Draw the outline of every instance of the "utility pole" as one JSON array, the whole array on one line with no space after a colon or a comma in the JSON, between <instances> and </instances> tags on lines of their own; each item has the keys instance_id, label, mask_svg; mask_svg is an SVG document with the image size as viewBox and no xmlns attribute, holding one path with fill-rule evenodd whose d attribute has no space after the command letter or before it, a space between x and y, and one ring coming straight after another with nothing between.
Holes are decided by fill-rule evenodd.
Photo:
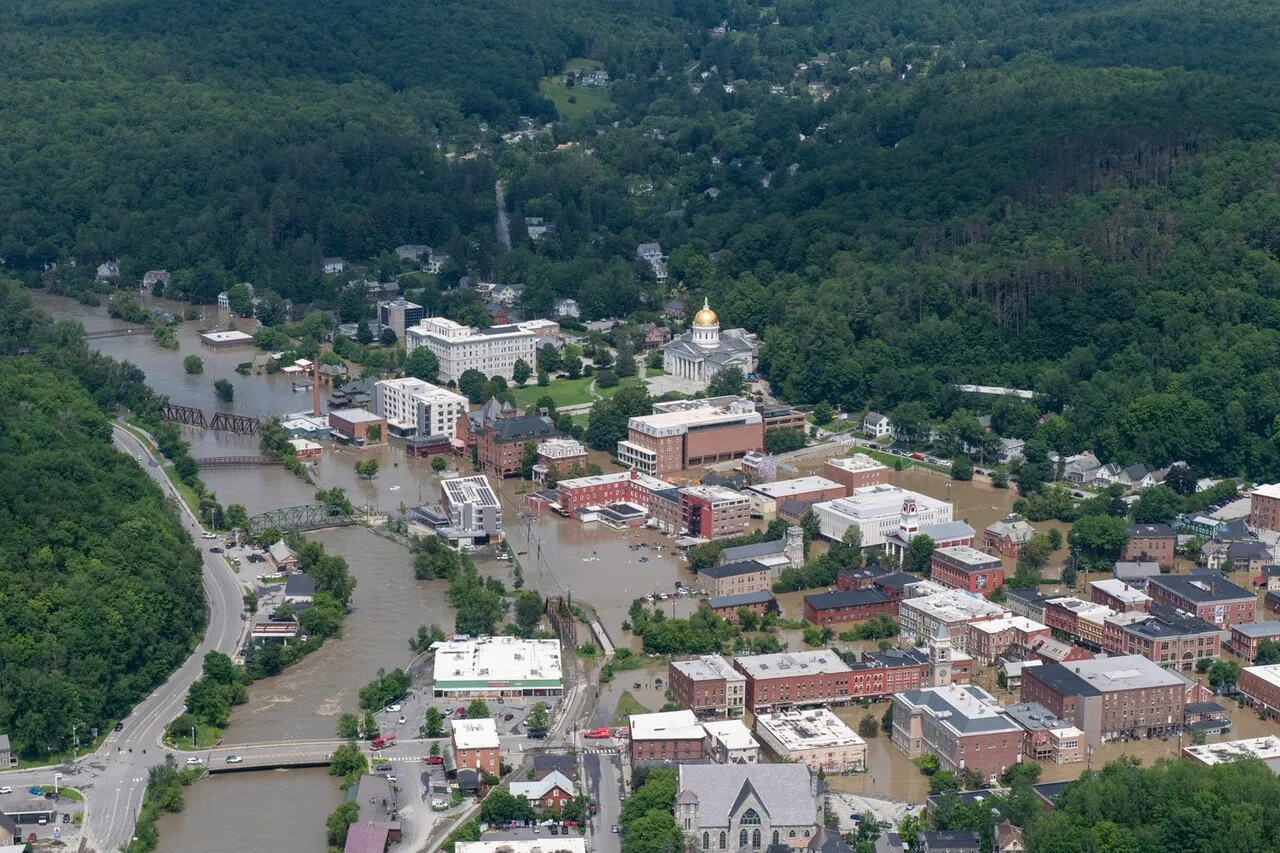
<instances>
[{"instance_id":1,"label":"utility pole","mask_svg":"<svg viewBox=\"0 0 1280 853\"><path fill-rule=\"evenodd\" d=\"M191 731L192 745L194 749L197 745L196 738L196 727L194 725L191 727Z\"/></svg>"},{"instance_id":2,"label":"utility pole","mask_svg":"<svg viewBox=\"0 0 1280 853\"><path fill-rule=\"evenodd\" d=\"M78 739L76 735L77 728L84 724L77 722L72 724L73 744L73 760L78 760Z\"/></svg>"}]
</instances>

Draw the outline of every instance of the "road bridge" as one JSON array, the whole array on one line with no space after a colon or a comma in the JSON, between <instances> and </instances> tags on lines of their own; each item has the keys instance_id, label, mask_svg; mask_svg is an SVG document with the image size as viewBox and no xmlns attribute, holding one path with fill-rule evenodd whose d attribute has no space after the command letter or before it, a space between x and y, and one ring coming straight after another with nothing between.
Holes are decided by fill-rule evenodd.
<instances>
[{"instance_id":1,"label":"road bridge","mask_svg":"<svg viewBox=\"0 0 1280 853\"><path fill-rule=\"evenodd\" d=\"M257 536L270 527L274 527L283 532L297 532L349 525L356 523L341 506L323 505L306 505L282 508L254 516L249 520L249 536Z\"/></svg>"},{"instance_id":2,"label":"road bridge","mask_svg":"<svg viewBox=\"0 0 1280 853\"><path fill-rule=\"evenodd\" d=\"M204 763L209 773L239 772L329 765L334 751L345 741L334 740L310 742L286 742L270 744L250 744L235 746L222 746L207 750L184 753L188 756L199 757ZM183 760L179 754L179 764Z\"/></svg>"},{"instance_id":3,"label":"road bridge","mask_svg":"<svg viewBox=\"0 0 1280 853\"><path fill-rule=\"evenodd\" d=\"M126 328L102 330L86 332L86 339L91 340L97 340L109 338L129 336L137 334L149 333L150 329L146 327L130 327Z\"/></svg>"}]
</instances>

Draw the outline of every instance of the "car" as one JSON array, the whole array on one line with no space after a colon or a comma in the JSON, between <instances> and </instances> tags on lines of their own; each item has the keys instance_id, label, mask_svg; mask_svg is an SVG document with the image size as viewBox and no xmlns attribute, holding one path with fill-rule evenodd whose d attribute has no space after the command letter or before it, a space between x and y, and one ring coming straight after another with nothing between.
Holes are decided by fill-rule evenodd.
<instances>
[{"instance_id":1,"label":"car","mask_svg":"<svg viewBox=\"0 0 1280 853\"><path fill-rule=\"evenodd\" d=\"M383 763L375 766L374 770L378 773L383 773L390 772L394 769L390 763Z\"/></svg>"},{"instance_id":2,"label":"car","mask_svg":"<svg viewBox=\"0 0 1280 853\"><path fill-rule=\"evenodd\" d=\"M48 818L44 816L40 816L37 822L41 827L48 824Z\"/></svg>"},{"instance_id":3,"label":"car","mask_svg":"<svg viewBox=\"0 0 1280 853\"><path fill-rule=\"evenodd\" d=\"M115 725L114 729L117 733L123 730L123 722L119 722Z\"/></svg>"},{"instance_id":4,"label":"car","mask_svg":"<svg viewBox=\"0 0 1280 853\"><path fill-rule=\"evenodd\" d=\"M224 553L224 548L215 546L210 548L210 553L219 554Z\"/></svg>"},{"instance_id":5,"label":"car","mask_svg":"<svg viewBox=\"0 0 1280 853\"><path fill-rule=\"evenodd\" d=\"M537 835L540 834L540 827L536 825L533 828L533 834Z\"/></svg>"},{"instance_id":6,"label":"car","mask_svg":"<svg viewBox=\"0 0 1280 853\"><path fill-rule=\"evenodd\" d=\"M404 714L398 717L398 725L403 725L407 723L407 718Z\"/></svg>"},{"instance_id":7,"label":"car","mask_svg":"<svg viewBox=\"0 0 1280 853\"><path fill-rule=\"evenodd\" d=\"M620 831L619 827L616 823L611 826L611 832L617 835Z\"/></svg>"},{"instance_id":8,"label":"car","mask_svg":"<svg viewBox=\"0 0 1280 853\"><path fill-rule=\"evenodd\" d=\"M602 727L584 733L583 737L589 739L601 739L608 738L612 736L610 729L607 727Z\"/></svg>"},{"instance_id":9,"label":"car","mask_svg":"<svg viewBox=\"0 0 1280 853\"><path fill-rule=\"evenodd\" d=\"M388 706L386 710L389 712L399 712L403 709L401 704L393 704Z\"/></svg>"},{"instance_id":10,"label":"car","mask_svg":"<svg viewBox=\"0 0 1280 853\"><path fill-rule=\"evenodd\" d=\"M72 815L68 812L64 812L62 818L62 823L70 823Z\"/></svg>"},{"instance_id":11,"label":"car","mask_svg":"<svg viewBox=\"0 0 1280 853\"><path fill-rule=\"evenodd\" d=\"M503 697L498 697L496 701L499 705L505 704L505 701Z\"/></svg>"},{"instance_id":12,"label":"car","mask_svg":"<svg viewBox=\"0 0 1280 853\"><path fill-rule=\"evenodd\" d=\"M529 730L527 733L527 737L531 739L540 740L545 739L547 735L546 730Z\"/></svg>"},{"instance_id":13,"label":"car","mask_svg":"<svg viewBox=\"0 0 1280 853\"><path fill-rule=\"evenodd\" d=\"M441 756L429 756L424 759L428 765L444 765L444 758Z\"/></svg>"},{"instance_id":14,"label":"car","mask_svg":"<svg viewBox=\"0 0 1280 853\"><path fill-rule=\"evenodd\" d=\"M598 810L598 804L593 801L588 804L588 810L589 814L593 815L597 814Z\"/></svg>"},{"instance_id":15,"label":"car","mask_svg":"<svg viewBox=\"0 0 1280 853\"><path fill-rule=\"evenodd\" d=\"M33 786L28 788L28 793L35 797L42 797L44 792L43 793L43 789L37 786Z\"/></svg>"},{"instance_id":16,"label":"car","mask_svg":"<svg viewBox=\"0 0 1280 853\"><path fill-rule=\"evenodd\" d=\"M201 758L193 756L186 759L186 764L189 766L200 766L203 762Z\"/></svg>"},{"instance_id":17,"label":"car","mask_svg":"<svg viewBox=\"0 0 1280 853\"><path fill-rule=\"evenodd\" d=\"M8 786L0 787L0 795L11 794L13 791L12 787Z\"/></svg>"},{"instance_id":18,"label":"car","mask_svg":"<svg viewBox=\"0 0 1280 853\"><path fill-rule=\"evenodd\" d=\"M217 539L216 534L208 532L204 532L201 537L203 539L208 540Z\"/></svg>"},{"instance_id":19,"label":"car","mask_svg":"<svg viewBox=\"0 0 1280 853\"><path fill-rule=\"evenodd\" d=\"M243 759L237 755L230 755L226 757L226 764L237 764L242 763Z\"/></svg>"},{"instance_id":20,"label":"car","mask_svg":"<svg viewBox=\"0 0 1280 853\"><path fill-rule=\"evenodd\" d=\"M550 835L560 835L559 827L553 823L549 828Z\"/></svg>"},{"instance_id":21,"label":"car","mask_svg":"<svg viewBox=\"0 0 1280 853\"><path fill-rule=\"evenodd\" d=\"M458 719L465 718L467 711L465 707L458 707L453 713L453 718Z\"/></svg>"},{"instance_id":22,"label":"car","mask_svg":"<svg viewBox=\"0 0 1280 853\"><path fill-rule=\"evenodd\" d=\"M59 793L54 791L49 791L44 793L44 798L48 800L56 800L60 799Z\"/></svg>"},{"instance_id":23,"label":"car","mask_svg":"<svg viewBox=\"0 0 1280 853\"><path fill-rule=\"evenodd\" d=\"M509 712L503 715L503 721L510 721L514 719L514 714Z\"/></svg>"},{"instance_id":24,"label":"car","mask_svg":"<svg viewBox=\"0 0 1280 853\"><path fill-rule=\"evenodd\" d=\"M447 803L442 799L435 799L431 801L432 808L441 809L447 808Z\"/></svg>"}]
</instances>

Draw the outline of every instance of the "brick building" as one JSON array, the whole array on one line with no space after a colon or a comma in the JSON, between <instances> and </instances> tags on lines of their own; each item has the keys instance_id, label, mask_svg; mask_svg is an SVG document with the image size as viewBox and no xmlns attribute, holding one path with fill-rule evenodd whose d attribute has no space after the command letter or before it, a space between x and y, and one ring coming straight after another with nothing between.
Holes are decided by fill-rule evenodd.
<instances>
[{"instance_id":1,"label":"brick building","mask_svg":"<svg viewBox=\"0 0 1280 853\"><path fill-rule=\"evenodd\" d=\"M653 513L654 493L675 489L673 485L636 471L578 477L559 481L556 487L556 501L564 512L572 515L582 509L594 506L606 506L622 503L631 503Z\"/></svg>"},{"instance_id":2,"label":"brick building","mask_svg":"<svg viewBox=\"0 0 1280 853\"><path fill-rule=\"evenodd\" d=\"M754 712L795 706L843 704L849 700L851 669L833 650L822 650L736 657L734 667L747 678L746 707Z\"/></svg>"},{"instance_id":3,"label":"brick building","mask_svg":"<svg viewBox=\"0 0 1280 853\"><path fill-rule=\"evenodd\" d=\"M1230 627L1229 647L1232 653L1250 663L1257 655L1259 645L1264 641L1280 641L1280 621L1261 621L1257 622L1238 623Z\"/></svg>"},{"instance_id":4,"label":"brick building","mask_svg":"<svg viewBox=\"0 0 1280 853\"><path fill-rule=\"evenodd\" d=\"M892 744L913 760L927 753L938 757L942 769L957 773L973 769L992 782L1004 771L1022 760L1023 730L1003 710L993 696L978 686L951 685L896 694L893 698Z\"/></svg>"},{"instance_id":5,"label":"brick building","mask_svg":"<svg viewBox=\"0 0 1280 853\"><path fill-rule=\"evenodd\" d=\"M361 446L385 443L388 437L388 428L386 419L364 409L352 408L328 412L328 422L332 435L339 441Z\"/></svg>"},{"instance_id":6,"label":"brick building","mask_svg":"<svg viewBox=\"0 0 1280 853\"><path fill-rule=\"evenodd\" d=\"M687 468L740 459L750 452L763 450L763 418L749 401L738 400L726 407L710 405L710 401L679 401L687 405L645 416L633 417L628 421L628 439L618 442L617 455L622 463L654 476L661 476Z\"/></svg>"},{"instance_id":7,"label":"brick building","mask_svg":"<svg viewBox=\"0 0 1280 853\"><path fill-rule=\"evenodd\" d=\"M830 592L804 596L804 619L813 624L840 626L844 623L859 622L879 616L895 617L898 609L896 601L882 591L873 588L869 589Z\"/></svg>"},{"instance_id":8,"label":"brick building","mask_svg":"<svg viewBox=\"0 0 1280 853\"><path fill-rule=\"evenodd\" d=\"M682 529L690 535L706 539L718 539L745 535L750 524L750 499L741 493L721 486L694 486L680 490L680 506Z\"/></svg>"},{"instance_id":9,"label":"brick building","mask_svg":"<svg viewBox=\"0 0 1280 853\"><path fill-rule=\"evenodd\" d=\"M697 658L670 662L668 669L668 686L679 705L701 716L741 716L745 708L747 678L719 655L706 655Z\"/></svg>"},{"instance_id":10,"label":"brick building","mask_svg":"<svg viewBox=\"0 0 1280 853\"><path fill-rule=\"evenodd\" d=\"M1148 592L1155 604L1166 604L1193 613L1199 618L1221 628L1227 628L1237 623L1254 621L1256 598L1251 592L1229 582L1217 570L1189 575L1163 575L1151 578L1148 583Z\"/></svg>"},{"instance_id":11,"label":"brick building","mask_svg":"<svg viewBox=\"0 0 1280 853\"><path fill-rule=\"evenodd\" d=\"M976 595L961 590L947 589L941 592L922 596L904 597L899 603L900 636L906 643L929 639L937 635L939 625L945 626L956 648L963 647L967 634L967 625L972 622L1003 617L1007 611L1001 606Z\"/></svg>"},{"instance_id":12,"label":"brick building","mask_svg":"<svg viewBox=\"0 0 1280 853\"><path fill-rule=\"evenodd\" d=\"M712 597L718 597L763 591L767 591L771 588L773 580L773 572L767 565L754 561L743 561L739 562L701 568L697 575L697 584Z\"/></svg>"},{"instance_id":13,"label":"brick building","mask_svg":"<svg viewBox=\"0 0 1280 853\"><path fill-rule=\"evenodd\" d=\"M1250 500L1250 510L1249 523L1252 528L1260 530L1280 531L1280 484L1268 484L1258 486L1249 492Z\"/></svg>"},{"instance_id":14,"label":"brick building","mask_svg":"<svg viewBox=\"0 0 1280 853\"><path fill-rule=\"evenodd\" d=\"M759 496L772 505L775 512L777 503L789 500L796 500L804 502L815 502L844 497L847 489L840 483L824 477L814 476L807 476L790 479L756 484L747 487L747 491Z\"/></svg>"},{"instance_id":15,"label":"brick building","mask_svg":"<svg viewBox=\"0 0 1280 853\"><path fill-rule=\"evenodd\" d=\"M1117 579L1113 578L1090 582L1090 598L1091 602L1106 606L1117 612L1148 612L1151 601L1151 597Z\"/></svg>"},{"instance_id":16,"label":"brick building","mask_svg":"<svg viewBox=\"0 0 1280 853\"><path fill-rule=\"evenodd\" d=\"M762 743L781 759L806 764L811 770L834 774L866 769L867 742L827 708L812 709L783 711L755 716L755 732Z\"/></svg>"},{"instance_id":17,"label":"brick building","mask_svg":"<svg viewBox=\"0 0 1280 853\"><path fill-rule=\"evenodd\" d=\"M588 462L587 449L578 441L568 438L551 438L538 443L537 459L534 469L535 479L539 481L545 479L547 473L554 470L557 478L563 478L575 467L584 473Z\"/></svg>"},{"instance_id":18,"label":"brick building","mask_svg":"<svg viewBox=\"0 0 1280 853\"><path fill-rule=\"evenodd\" d=\"M1101 648L1104 618L1116 612L1105 605L1086 601L1073 596L1063 596L1046 601L1043 622L1056 632L1079 641L1092 637L1094 648Z\"/></svg>"},{"instance_id":19,"label":"brick building","mask_svg":"<svg viewBox=\"0 0 1280 853\"><path fill-rule=\"evenodd\" d=\"M1156 561L1162 566L1172 568L1174 563L1176 544L1176 533L1166 524L1130 524L1125 528L1129 538L1122 554L1122 561Z\"/></svg>"},{"instance_id":20,"label":"brick building","mask_svg":"<svg viewBox=\"0 0 1280 853\"><path fill-rule=\"evenodd\" d=\"M1122 630L1125 637L1124 653L1138 655L1163 667L1185 671L1193 670L1200 660L1217 660L1221 654L1222 630L1200 619L1165 605L1155 605L1148 618L1124 626Z\"/></svg>"},{"instance_id":21,"label":"brick building","mask_svg":"<svg viewBox=\"0 0 1280 853\"><path fill-rule=\"evenodd\" d=\"M779 608L776 600L768 590L758 590L760 591L711 597L705 600L705 606L718 616L730 622L737 623L740 617L740 611L746 610L762 616L770 612L777 612Z\"/></svg>"},{"instance_id":22,"label":"brick building","mask_svg":"<svg viewBox=\"0 0 1280 853\"><path fill-rule=\"evenodd\" d=\"M481 470L502 477L520 474L523 464L524 445L530 441L541 442L559 435L549 418L531 415L501 419L486 426L477 441L478 459Z\"/></svg>"},{"instance_id":23,"label":"brick building","mask_svg":"<svg viewBox=\"0 0 1280 853\"><path fill-rule=\"evenodd\" d=\"M889 467L863 453L856 453L850 456L830 459L824 463L823 476L844 486L847 494L858 488L884 484L888 482Z\"/></svg>"},{"instance_id":24,"label":"brick building","mask_svg":"<svg viewBox=\"0 0 1280 853\"><path fill-rule=\"evenodd\" d=\"M913 647L904 649L890 649L874 652L863 652L860 660L849 664L851 670L850 683L850 699L878 701L890 697L896 693L920 689L926 686L931 663L927 651Z\"/></svg>"},{"instance_id":25,"label":"brick building","mask_svg":"<svg viewBox=\"0 0 1280 853\"><path fill-rule=\"evenodd\" d=\"M1018 616L1008 616L1002 618L978 621L967 624L966 652L979 662L988 665L994 665L997 658L1003 655L1010 646L1015 644L1029 646L1035 638L1049 637L1051 632L1049 626Z\"/></svg>"},{"instance_id":26,"label":"brick building","mask_svg":"<svg viewBox=\"0 0 1280 853\"><path fill-rule=\"evenodd\" d=\"M454 720L452 724L452 743L457 768L477 769L482 775L500 776L500 754L501 746L493 718Z\"/></svg>"},{"instance_id":27,"label":"brick building","mask_svg":"<svg viewBox=\"0 0 1280 853\"><path fill-rule=\"evenodd\" d=\"M983 532L983 547L997 554L1015 558L1019 556L1022 548L1035 536L1036 531L1026 520L1016 515L1011 515L989 525Z\"/></svg>"},{"instance_id":28,"label":"brick building","mask_svg":"<svg viewBox=\"0 0 1280 853\"><path fill-rule=\"evenodd\" d=\"M686 710L630 715L630 756L632 760L657 761L697 761L704 757L704 745L705 731L698 723L694 711Z\"/></svg>"},{"instance_id":29,"label":"brick building","mask_svg":"<svg viewBox=\"0 0 1280 853\"><path fill-rule=\"evenodd\" d=\"M934 550L931 560L931 579L945 586L984 596L989 595L1003 585L1003 564L1000 558L989 555L968 546L954 546Z\"/></svg>"},{"instance_id":30,"label":"brick building","mask_svg":"<svg viewBox=\"0 0 1280 853\"><path fill-rule=\"evenodd\" d=\"M1239 691L1248 705L1271 720L1280 719L1280 664L1246 667L1242 669L1238 684Z\"/></svg>"},{"instance_id":31,"label":"brick building","mask_svg":"<svg viewBox=\"0 0 1280 853\"><path fill-rule=\"evenodd\" d=\"M1186 700L1186 682L1179 676L1142 657L1133 655L1077 661L1067 664L1048 664L1023 670L1020 699L1025 702L1037 702L1084 731L1088 745L1093 746L1121 737L1154 737L1173 731L1182 725Z\"/></svg>"},{"instance_id":32,"label":"brick building","mask_svg":"<svg viewBox=\"0 0 1280 853\"><path fill-rule=\"evenodd\" d=\"M875 588L875 579L891 574L888 570L878 566L869 566L865 567L840 571L837 577L836 588L843 591Z\"/></svg>"},{"instance_id":33,"label":"brick building","mask_svg":"<svg viewBox=\"0 0 1280 853\"><path fill-rule=\"evenodd\" d=\"M564 805L576 796L576 787L572 779L557 770L533 781L512 782L509 787L513 796L526 798L534 808L543 811L558 811L563 809Z\"/></svg>"},{"instance_id":34,"label":"brick building","mask_svg":"<svg viewBox=\"0 0 1280 853\"><path fill-rule=\"evenodd\" d=\"M1084 732L1066 720L1056 717L1046 708L1036 703L1020 703L1004 707L1005 712L1024 730L1023 757L1041 763L1065 764L1082 762L1086 756L1086 745L1084 741Z\"/></svg>"}]
</instances>

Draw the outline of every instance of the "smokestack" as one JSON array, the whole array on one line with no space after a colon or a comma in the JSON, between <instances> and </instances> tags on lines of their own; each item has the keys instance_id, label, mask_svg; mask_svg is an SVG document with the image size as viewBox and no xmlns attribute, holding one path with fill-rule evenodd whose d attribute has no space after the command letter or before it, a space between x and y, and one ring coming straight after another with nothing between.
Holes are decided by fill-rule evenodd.
<instances>
[{"instance_id":1,"label":"smokestack","mask_svg":"<svg viewBox=\"0 0 1280 853\"><path fill-rule=\"evenodd\" d=\"M320 413L320 395L318 374L319 360L319 353L313 362L313 416L319 417Z\"/></svg>"}]
</instances>

